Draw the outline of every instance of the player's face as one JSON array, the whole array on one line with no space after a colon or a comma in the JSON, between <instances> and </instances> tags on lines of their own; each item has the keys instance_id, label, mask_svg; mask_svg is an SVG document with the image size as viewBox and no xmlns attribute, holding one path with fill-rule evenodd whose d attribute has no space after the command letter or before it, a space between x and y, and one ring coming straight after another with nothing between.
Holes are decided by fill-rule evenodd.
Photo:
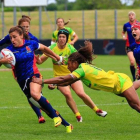
<instances>
[{"instance_id":1,"label":"player's face","mask_svg":"<svg viewBox=\"0 0 140 140\"><path fill-rule=\"evenodd\" d=\"M133 28L132 30L132 34L135 40L138 41L140 40L140 29L136 28Z\"/></svg>"},{"instance_id":2,"label":"player's face","mask_svg":"<svg viewBox=\"0 0 140 140\"><path fill-rule=\"evenodd\" d=\"M66 35L62 34L61 33L58 37L58 42L60 46L64 46L66 43Z\"/></svg>"},{"instance_id":3,"label":"player's face","mask_svg":"<svg viewBox=\"0 0 140 140\"><path fill-rule=\"evenodd\" d=\"M18 35L20 34L16 31L15 31L11 33L10 32L10 37L11 41L14 46L14 47L18 47L22 45L23 45L23 35Z\"/></svg>"},{"instance_id":4,"label":"player's face","mask_svg":"<svg viewBox=\"0 0 140 140\"><path fill-rule=\"evenodd\" d=\"M60 29L64 27L64 23L63 19L58 19L57 22L58 29L59 27Z\"/></svg>"},{"instance_id":5,"label":"player's face","mask_svg":"<svg viewBox=\"0 0 140 140\"><path fill-rule=\"evenodd\" d=\"M135 20L135 15L133 14L129 14L129 21L132 22Z\"/></svg>"},{"instance_id":6,"label":"player's face","mask_svg":"<svg viewBox=\"0 0 140 140\"><path fill-rule=\"evenodd\" d=\"M71 72L72 72L77 69L79 64L78 63L77 61L72 61L68 60L68 68L70 71Z\"/></svg>"},{"instance_id":7,"label":"player's face","mask_svg":"<svg viewBox=\"0 0 140 140\"><path fill-rule=\"evenodd\" d=\"M19 25L24 28L26 33L30 32L29 31L30 24L27 22L23 22Z\"/></svg>"}]
</instances>

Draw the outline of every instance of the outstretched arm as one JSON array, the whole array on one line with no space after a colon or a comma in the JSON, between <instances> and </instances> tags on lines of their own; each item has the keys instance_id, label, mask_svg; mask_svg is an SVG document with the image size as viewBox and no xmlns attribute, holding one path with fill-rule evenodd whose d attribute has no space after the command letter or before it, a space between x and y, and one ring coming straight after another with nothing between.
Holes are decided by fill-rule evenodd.
<instances>
[{"instance_id":1,"label":"outstretched arm","mask_svg":"<svg viewBox=\"0 0 140 140\"><path fill-rule=\"evenodd\" d=\"M39 48L43 53L49 57L50 57L56 61L60 61L60 59L62 63L62 57L61 57L54 53L51 49L44 45L39 43L40 44L40 48Z\"/></svg>"},{"instance_id":2,"label":"outstretched arm","mask_svg":"<svg viewBox=\"0 0 140 140\"><path fill-rule=\"evenodd\" d=\"M71 74L68 74L70 75L57 77L50 79L45 79L43 80L39 78L33 78L32 81L33 82L40 84L40 85L45 84L56 84L60 86L65 86L73 83L78 80L80 79L76 79L78 78Z\"/></svg>"}]
</instances>

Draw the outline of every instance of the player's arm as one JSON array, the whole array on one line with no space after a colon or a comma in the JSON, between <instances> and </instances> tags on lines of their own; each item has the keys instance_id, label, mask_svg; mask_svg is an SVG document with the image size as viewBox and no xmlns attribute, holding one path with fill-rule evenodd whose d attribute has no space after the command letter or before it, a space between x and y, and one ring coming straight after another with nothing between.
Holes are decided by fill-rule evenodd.
<instances>
[{"instance_id":1,"label":"player's arm","mask_svg":"<svg viewBox=\"0 0 140 140\"><path fill-rule=\"evenodd\" d=\"M127 32L123 31L122 32L122 37L125 41L126 39L125 33Z\"/></svg>"},{"instance_id":2,"label":"player's arm","mask_svg":"<svg viewBox=\"0 0 140 140\"><path fill-rule=\"evenodd\" d=\"M41 64L47 60L49 58L44 54L40 56L39 54L37 55L35 55L36 61L37 64Z\"/></svg>"},{"instance_id":3,"label":"player's arm","mask_svg":"<svg viewBox=\"0 0 140 140\"><path fill-rule=\"evenodd\" d=\"M33 82L40 84L40 85L45 84L53 84L62 85L60 86L64 85L62 86L67 85L74 83L76 80L80 80L78 79L77 78L77 77L71 74L70 74L66 76L62 76L49 79L43 79L43 80L39 78L33 78L32 81Z\"/></svg>"},{"instance_id":4,"label":"player's arm","mask_svg":"<svg viewBox=\"0 0 140 140\"><path fill-rule=\"evenodd\" d=\"M78 35L75 33L74 32L73 39L70 43L71 45L75 45L74 44L78 39Z\"/></svg>"},{"instance_id":5,"label":"player's arm","mask_svg":"<svg viewBox=\"0 0 140 140\"><path fill-rule=\"evenodd\" d=\"M56 61L61 62L63 61L63 58L60 56L59 56L52 51L51 49L44 45L39 43L40 46L39 49L40 50L47 56L50 57Z\"/></svg>"},{"instance_id":6,"label":"player's arm","mask_svg":"<svg viewBox=\"0 0 140 140\"><path fill-rule=\"evenodd\" d=\"M57 42L56 41L55 39L54 39L51 40L51 45Z\"/></svg>"}]
</instances>

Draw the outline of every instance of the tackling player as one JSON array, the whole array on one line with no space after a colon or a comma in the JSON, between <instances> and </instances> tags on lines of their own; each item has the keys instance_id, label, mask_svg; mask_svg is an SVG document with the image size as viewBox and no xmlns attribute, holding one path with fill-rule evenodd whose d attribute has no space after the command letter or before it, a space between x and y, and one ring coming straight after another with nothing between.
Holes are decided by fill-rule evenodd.
<instances>
[{"instance_id":1,"label":"tackling player","mask_svg":"<svg viewBox=\"0 0 140 140\"><path fill-rule=\"evenodd\" d=\"M73 53L78 51L73 47L73 46L68 43L67 44L68 40L69 32L65 29L60 29L58 33L58 39L57 43L51 45L49 48L58 55L63 57L64 59L64 64L62 65L53 60L52 59L53 64L53 68L54 74L55 77L62 76L64 76L71 73L68 69L68 57ZM96 106L92 100L84 91L83 86L81 81L80 80L74 83L69 86L62 87L60 86L57 87L60 91L65 97L66 98L66 102L71 109L75 115L77 119L78 122L82 122L82 118L81 115L78 110L75 102L73 98L71 93L70 88L72 88L77 95L83 100L83 102L93 110L95 111L97 115L104 117L108 114L107 113L106 111L103 111ZM47 60L48 57L47 56L43 54L38 60L37 63L40 64ZM51 84L49 87L51 86L53 88Z\"/></svg>"},{"instance_id":2,"label":"tackling player","mask_svg":"<svg viewBox=\"0 0 140 140\"><path fill-rule=\"evenodd\" d=\"M100 90L104 91L111 92L121 97L125 97L130 106L138 112L140 113L140 101L135 89L138 89L136 88L140 87L140 80L134 82L134 87L131 80L126 74L120 73L115 73L114 71L110 71L106 72L104 70L93 65L92 64L93 56L93 52L92 43L88 41L85 42L85 47L80 48L78 51L70 55L68 59L68 68L72 73L66 76L63 76L50 79L45 79L43 80L39 78L32 79L33 82L35 82L39 84L57 84L60 86L65 86L81 79L84 84L88 87L95 90Z\"/></svg>"}]
</instances>

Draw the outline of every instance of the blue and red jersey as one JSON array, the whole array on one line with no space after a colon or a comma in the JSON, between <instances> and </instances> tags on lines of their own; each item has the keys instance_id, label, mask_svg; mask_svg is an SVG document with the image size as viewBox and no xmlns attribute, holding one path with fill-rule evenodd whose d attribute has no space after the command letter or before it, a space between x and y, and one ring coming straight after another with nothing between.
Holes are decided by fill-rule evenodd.
<instances>
[{"instance_id":1,"label":"blue and red jersey","mask_svg":"<svg viewBox=\"0 0 140 140\"><path fill-rule=\"evenodd\" d=\"M11 42L9 34L7 35L2 39L0 41L0 45L9 44L11 44ZM28 31L29 40L33 40L37 42L39 42L39 40L29 32Z\"/></svg>"},{"instance_id":2,"label":"blue and red jersey","mask_svg":"<svg viewBox=\"0 0 140 140\"><path fill-rule=\"evenodd\" d=\"M131 44L129 48L131 49L132 52L133 50L133 54L137 64L139 71L139 75L140 73L140 42L135 42Z\"/></svg>"},{"instance_id":3,"label":"blue and red jersey","mask_svg":"<svg viewBox=\"0 0 140 140\"><path fill-rule=\"evenodd\" d=\"M39 43L35 41L31 40L25 40L23 46L19 47L14 47L12 44L6 48L10 50L14 53L16 61L16 64L13 71L16 78L19 83L26 79L31 77L35 74L40 74L40 73L36 65L36 61L34 51L38 49L39 49Z\"/></svg>"},{"instance_id":4,"label":"blue and red jersey","mask_svg":"<svg viewBox=\"0 0 140 140\"><path fill-rule=\"evenodd\" d=\"M133 42L134 44L135 40L133 36L132 37L132 33L131 29L132 23L128 22L124 24L123 28L123 32L127 32L127 36L126 45L128 48ZM134 21L137 22L139 21Z\"/></svg>"}]
</instances>

